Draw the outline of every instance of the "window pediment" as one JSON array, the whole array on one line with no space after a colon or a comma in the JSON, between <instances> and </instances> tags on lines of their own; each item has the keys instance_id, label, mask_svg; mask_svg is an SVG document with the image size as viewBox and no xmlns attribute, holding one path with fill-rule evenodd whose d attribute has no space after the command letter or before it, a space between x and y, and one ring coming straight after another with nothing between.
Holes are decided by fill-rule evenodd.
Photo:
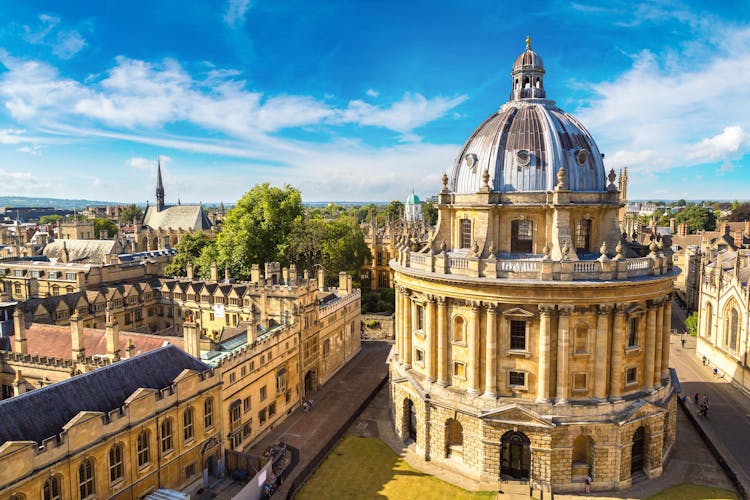
<instances>
[{"instance_id":1,"label":"window pediment","mask_svg":"<svg viewBox=\"0 0 750 500\"><path fill-rule=\"evenodd\" d=\"M534 318L535 314L522 308L513 308L502 312L502 316L511 317L522 319L527 319Z\"/></svg>"}]
</instances>

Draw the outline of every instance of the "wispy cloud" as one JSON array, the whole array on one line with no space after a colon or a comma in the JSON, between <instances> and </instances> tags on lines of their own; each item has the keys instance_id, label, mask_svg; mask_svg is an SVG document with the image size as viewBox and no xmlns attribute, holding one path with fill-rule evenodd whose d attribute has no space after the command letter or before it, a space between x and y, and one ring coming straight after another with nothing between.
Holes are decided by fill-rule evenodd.
<instances>
[{"instance_id":1,"label":"wispy cloud","mask_svg":"<svg viewBox=\"0 0 750 500\"><path fill-rule=\"evenodd\" d=\"M86 46L86 41L83 36L78 30L70 28L65 28L61 26L61 18L46 14L41 14L38 18L38 23L34 26L24 25L23 29L24 33L24 39L28 42L35 45L43 45L51 48L53 53L61 59L70 59L79 52Z\"/></svg>"},{"instance_id":2,"label":"wispy cloud","mask_svg":"<svg viewBox=\"0 0 750 500\"><path fill-rule=\"evenodd\" d=\"M251 0L229 0L224 18L225 22L232 28L238 28L244 24L247 12L251 6Z\"/></svg>"}]
</instances>

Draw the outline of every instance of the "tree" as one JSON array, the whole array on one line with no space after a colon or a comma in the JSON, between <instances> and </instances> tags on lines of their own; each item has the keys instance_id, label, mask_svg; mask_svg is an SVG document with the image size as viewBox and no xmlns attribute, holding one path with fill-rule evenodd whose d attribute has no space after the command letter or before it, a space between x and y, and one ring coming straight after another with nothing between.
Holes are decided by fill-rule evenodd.
<instances>
[{"instance_id":1,"label":"tree","mask_svg":"<svg viewBox=\"0 0 750 500\"><path fill-rule=\"evenodd\" d=\"M288 245L288 239L294 224L304 213L300 192L294 187L286 185L282 188L272 187L267 183L255 186L242 196L235 207L230 210L225 217L222 229L215 240L216 256L220 267L229 266L232 276L242 279L249 279L252 264L262 265L267 262L279 261L285 264L285 251Z\"/></svg>"},{"instance_id":2,"label":"tree","mask_svg":"<svg viewBox=\"0 0 750 500\"><path fill-rule=\"evenodd\" d=\"M172 276L187 276L187 263L193 263L194 267L194 272L196 276L202 276L202 266L197 261L202 254L205 248L212 245L212 242L204 232L197 232L190 234L184 234L180 240L176 248L177 252L172 262L165 269L165 274Z\"/></svg>"},{"instance_id":3,"label":"tree","mask_svg":"<svg viewBox=\"0 0 750 500\"><path fill-rule=\"evenodd\" d=\"M734 222L742 222L750 219L750 203L743 203L736 207L732 211L727 218L727 221Z\"/></svg>"},{"instance_id":4,"label":"tree","mask_svg":"<svg viewBox=\"0 0 750 500\"><path fill-rule=\"evenodd\" d=\"M94 218L94 238L99 240L102 230L106 231L108 239L112 239L116 237L119 229L117 225L109 219L103 218Z\"/></svg>"},{"instance_id":5,"label":"tree","mask_svg":"<svg viewBox=\"0 0 750 500\"><path fill-rule=\"evenodd\" d=\"M438 214L438 210L434 202L429 201L422 204L422 211L425 221L429 224L433 226L437 225Z\"/></svg>"},{"instance_id":6,"label":"tree","mask_svg":"<svg viewBox=\"0 0 750 500\"><path fill-rule=\"evenodd\" d=\"M120 217L120 222L130 223L134 220L138 221L142 220L143 216L143 212L138 206L134 204L130 204L125 207L122 211Z\"/></svg>"},{"instance_id":7,"label":"tree","mask_svg":"<svg viewBox=\"0 0 750 500\"><path fill-rule=\"evenodd\" d=\"M337 285L338 274L343 271L352 275L355 283L359 283L359 272L367 258L371 257L369 249L365 243L364 234L355 217L349 216L342 216L337 219L331 221L316 219L301 220L296 222L288 240L286 249L288 260L295 263L299 269L306 269L313 273L316 266L322 266L326 273L326 280L328 285Z\"/></svg>"},{"instance_id":8,"label":"tree","mask_svg":"<svg viewBox=\"0 0 750 500\"><path fill-rule=\"evenodd\" d=\"M683 199L681 199L677 201L677 206L682 207L686 206L686 201Z\"/></svg>"},{"instance_id":9,"label":"tree","mask_svg":"<svg viewBox=\"0 0 750 500\"><path fill-rule=\"evenodd\" d=\"M691 314L686 318L685 322L685 326L687 331L689 335L693 336L697 336L698 324L699 316L697 311Z\"/></svg>"},{"instance_id":10,"label":"tree","mask_svg":"<svg viewBox=\"0 0 750 500\"><path fill-rule=\"evenodd\" d=\"M683 223L687 223L690 232L695 233L702 230L709 231L715 230L716 226L716 217L712 210L706 207L698 206L691 206L680 211L676 216L676 221L678 224Z\"/></svg>"},{"instance_id":11,"label":"tree","mask_svg":"<svg viewBox=\"0 0 750 500\"><path fill-rule=\"evenodd\" d=\"M45 215L41 217L40 216L39 223L40 225L44 225L53 224L57 223L64 219L62 215Z\"/></svg>"},{"instance_id":12,"label":"tree","mask_svg":"<svg viewBox=\"0 0 750 500\"><path fill-rule=\"evenodd\" d=\"M386 220L396 220L404 217L404 206L402 202L395 200L389 203L384 209L383 214Z\"/></svg>"}]
</instances>

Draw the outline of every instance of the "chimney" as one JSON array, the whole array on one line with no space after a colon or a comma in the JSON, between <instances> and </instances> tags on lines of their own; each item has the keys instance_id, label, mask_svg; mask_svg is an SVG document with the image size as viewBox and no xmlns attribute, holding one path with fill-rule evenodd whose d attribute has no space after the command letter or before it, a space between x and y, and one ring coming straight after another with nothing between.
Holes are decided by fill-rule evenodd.
<instances>
[{"instance_id":1,"label":"chimney","mask_svg":"<svg viewBox=\"0 0 750 500\"><path fill-rule=\"evenodd\" d=\"M353 290L353 283L352 276L348 274L347 277L347 293L351 293Z\"/></svg>"},{"instance_id":2,"label":"chimney","mask_svg":"<svg viewBox=\"0 0 750 500\"><path fill-rule=\"evenodd\" d=\"M135 345L132 343L132 339L128 337L127 341L127 345L125 351L125 359L129 359L132 355L132 351L135 349Z\"/></svg>"},{"instance_id":3,"label":"chimney","mask_svg":"<svg viewBox=\"0 0 750 500\"><path fill-rule=\"evenodd\" d=\"M288 285L289 283L289 269L285 267L283 268L282 269L282 280L283 284Z\"/></svg>"},{"instance_id":4,"label":"chimney","mask_svg":"<svg viewBox=\"0 0 750 500\"><path fill-rule=\"evenodd\" d=\"M229 283L230 281L230 273L229 266L227 265L225 265L224 272L224 279L226 283Z\"/></svg>"},{"instance_id":5,"label":"chimney","mask_svg":"<svg viewBox=\"0 0 750 500\"><path fill-rule=\"evenodd\" d=\"M289 271L289 280L291 284L296 284L297 276L296 264L290 264Z\"/></svg>"},{"instance_id":6,"label":"chimney","mask_svg":"<svg viewBox=\"0 0 750 500\"><path fill-rule=\"evenodd\" d=\"M338 292L340 295L344 295L349 292L347 292L347 274L345 271L341 271L340 273L339 271L339 287Z\"/></svg>"},{"instance_id":7,"label":"chimney","mask_svg":"<svg viewBox=\"0 0 750 500\"><path fill-rule=\"evenodd\" d=\"M687 223L682 223L678 225L678 229L677 234L681 236L687 236L689 232L688 225Z\"/></svg>"},{"instance_id":8,"label":"chimney","mask_svg":"<svg viewBox=\"0 0 750 500\"><path fill-rule=\"evenodd\" d=\"M25 329L25 322L23 314L17 305L13 314L14 328L14 346L13 348L14 352L21 354L28 354L28 348Z\"/></svg>"},{"instance_id":9,"label":"chimney","mask_svg":"<svg viewBox=\"0 0 750 500\"><path fill-rule=\"evenodd\" d=\"M116 361L120 359L119 336L119 325L117 321L111 313L107 310L107 320L105 324L105 332L107 351L107 357L112 361Z\"/></svg>"},{"instance_id":10,"label":"chimney","mask_svg":"<svg viewBox=\"0 0 750 500\"><path fill-rule=\"evenodd\" d=\"M258 332L257 327L254 321L251 321L247 328L247 344L251 346L254 344L258 336Z\"/></svg>"},{"instance_id":11,"label":"chimney","mask_svg":"<svg viewBox=\"0 0 750 500\"><path fill-rule=\"evenodd\" d=\"M325 288L325 272L323 268L319 268L319 269L317 273L318 289L322 292Z\"/></svg>"},{"instance_id":12,"label":"chimney","mask_svg":"<svg viewBox=\"0 0 750 500\"><path fill-rule=\"evenodd\" d=\"M745 227L744 232L745 236L750 237L750 220L746 220L745 223Z\"/></svg>"},{"instance_id":13,"label":"chimney","mask_svg":"<svg viewBox=\"0 0 750 500\"><path fill-rule=\"evenodd\" d=\"M303 278L306 283L310 278L309 272L306 268L303 272Z\"/></svg>"},{"instance_id":14,"label":"chimney","mask_svg":"<svg viewBox=\"0 0 750 500\"><path fill-rule=\"evenodd\" d=\"M258 264L252 264L251 269L251 282L255 283L259 283L260 279L260 269Z\"/></svg>"},{"instance_id":15,"label":"chimney","mask_svg":"<svg viewBox=\"0 0 750 500\"><path fill-rule=\"evenodd\" d=\"M73 361L77 361L85 356L84 331L83 319L75 312L70 318L72 357Z\"/></svg>"},{"instance_id":16,"label":"chimney","mask_svg":"<svg viewBox=\"0 0 750 500\"><path fill-rule=\"evenodd\" d=\"M15 378L13 382L13 386L14 396L18 396L24 394L27 390L26 382L24 380L22 376L22 372L20 369L15 371Z\"/></svg>"},{"instance_id":17,"label":"chimney","mask_svg":"<svg viewBox=\"0 0 750 500\"><path fill-rule=\"evenodd\" d=\"M723 234L727 236L729 236L730 232L730 225L728 221L725 221L723 224Z\"/></svg>"},{"instance_id":18,"label":"chimney","mask_svg":"<svg viewBox=\"0 0 750 500\"><path fill-rule=\"evenodd\" d=\"M210 279L213 281L218 281L218 267L216 262L215 261L211 263L210 272Z\"/></svg>"},{"instance_id":19,"label":"chimney","mask_svg":"<svg viewBox=\"0 0 750 500\"><path fill-rule=\"evenodd\" d=\"M194 278L194 268L192 262L188 262L186 265L186 274L188 279L193 280Z\"/></svg>"},{"instance_id":20,"label":"chimney","mask_svg":"<svg viewBox=\"0 0 750 500\"><path fill-rule=\"evenodd\" d=\"M677 228L676 219L674 218L670 218L669 223L670 234L674 234L677 232Z\"/></svg>"},{"instance_id":21,"label":"chimney","mask_svg":"<svg viewBox=\"0 0 750 500\"><path fill-rule=\"evenodd\" d=\"M200 358L200 335L198 332L197 326L191 317L186 319L182 326L183 330L184 348L187 353L197 358Z\"/></svg>"}]
</instances>

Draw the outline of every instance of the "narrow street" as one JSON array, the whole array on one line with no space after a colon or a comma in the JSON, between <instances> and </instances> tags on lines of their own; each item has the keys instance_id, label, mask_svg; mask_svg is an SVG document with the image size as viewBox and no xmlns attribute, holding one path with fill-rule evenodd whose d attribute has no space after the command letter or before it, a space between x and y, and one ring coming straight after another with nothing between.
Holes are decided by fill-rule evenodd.
<instances>
[{"instance_id":1,"label":"narrow street","mask_svg":"<svg viewBox=\"0 0 750 500\"><path fill-rule=\"evenodd\" d=\"M748 429L750 422L750 398L723 379L713 376L712 366L704 366L701 359L696 356L696 338L685 335L685 349L681 348L680 335L673 335L671 340L670 365L677 370L683 393L687 395L688 407L693 414L697 414L697 408L693 401L694 394L699 393L701 403L707 395L709 402L709 409L707 417L699 417L704 430L738 476L746 489L750 487L750 433ZM685 331L684 323L686 316L685 310L673 301L672 328L681 334Z\"/></svg>"}]
</instances>

